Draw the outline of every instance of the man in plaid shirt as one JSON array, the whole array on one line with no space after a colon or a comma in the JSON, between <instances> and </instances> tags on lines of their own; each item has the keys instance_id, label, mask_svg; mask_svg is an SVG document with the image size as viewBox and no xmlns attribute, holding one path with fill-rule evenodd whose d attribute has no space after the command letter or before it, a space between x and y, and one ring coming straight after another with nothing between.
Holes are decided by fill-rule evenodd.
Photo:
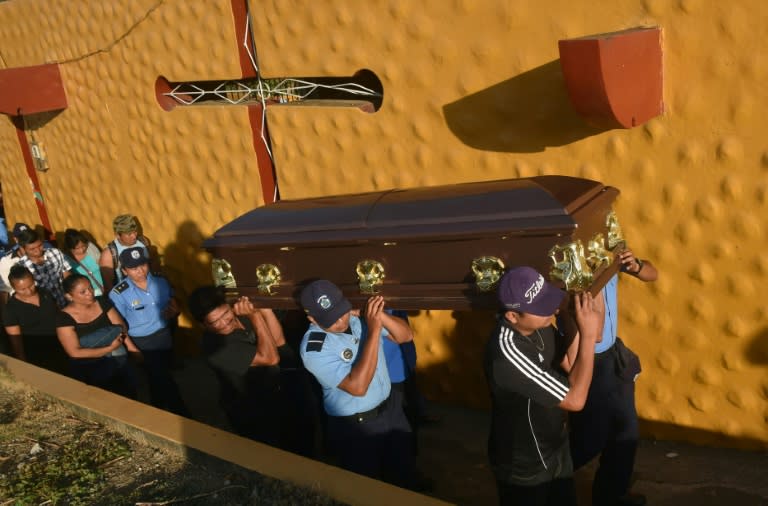
<instances>
[{"instance_id":1,"label":"man in plaid shirt","mask_svg":"<svg viewBox=\"0 0 768 506\"><path fill-rule=\"evenodd\" d=\"M35 231L30 229L21 232L17 238L18 243L23 254L20 261L32 273L37 285L46 289L54 296L60 308L66 304L62 287L62 282L70 273L70 267L61 251L55 248L44 249L43 243Z\"/></svg>"}]
</instances>

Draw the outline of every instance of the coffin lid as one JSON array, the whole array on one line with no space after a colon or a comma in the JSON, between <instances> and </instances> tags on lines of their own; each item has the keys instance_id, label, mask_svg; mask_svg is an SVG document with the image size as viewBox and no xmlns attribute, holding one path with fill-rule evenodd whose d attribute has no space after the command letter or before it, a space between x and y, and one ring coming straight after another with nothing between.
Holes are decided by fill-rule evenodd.
<instances>
[{"instance_id":1,"label":"coffin lid","mask_svg":"<svg viewBox=\"0 0 768 506\"><path fill-rule=\"evenodd\" d=\"M284 243L297 244L385 239L466 236L491 231L540 231L544 233L573 230L577 225L570 215L593 198L605 188L601 183L585 179L562 176L540 176L528 178L469 183L411 189L395 189L384 191L297 200L284 200L252 210L219 229L212 238L203 243L204 248L270 245Z\"/></svg>"}]
</instances>

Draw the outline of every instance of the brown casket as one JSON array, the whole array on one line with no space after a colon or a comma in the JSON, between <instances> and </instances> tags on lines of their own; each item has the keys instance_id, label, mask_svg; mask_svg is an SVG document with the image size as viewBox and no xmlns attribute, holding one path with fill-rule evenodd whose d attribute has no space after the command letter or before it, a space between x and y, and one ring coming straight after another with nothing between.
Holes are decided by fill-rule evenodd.
<instances>
[{"instance_id":1,"label":"brown casket","mask_svg":"<svg viewBox=\"0 0 768 506\"><path fill-rule=\"evenodd\" d=\"M229 296L248 295L259 305L276 308L295 308L301 286L314 279L323 278L336 282L357 308L373 293L383 294L389 307L404 309L495 309L495 285L509 266L531 265L567 290L599 289L618 268L617 252L623 245L620 228L610 208L619 191L592 180L561 176L536 177L295 200L286 200L254 209L219 229L203 246L214 255L212 267L217 284L226 286Z\"/></svg>"}]
</instances>

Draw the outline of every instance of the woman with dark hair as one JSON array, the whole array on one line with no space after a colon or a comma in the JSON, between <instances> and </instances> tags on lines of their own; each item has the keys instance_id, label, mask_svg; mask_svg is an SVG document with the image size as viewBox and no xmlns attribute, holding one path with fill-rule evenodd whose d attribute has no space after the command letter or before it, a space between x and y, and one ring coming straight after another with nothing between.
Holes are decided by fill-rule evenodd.
<instances>
[{"instance_id":1,"label":"woman with dark hair","mask_svg":"<svg viewBox=\"0 0 768 506\"><path fill-rule=\"evenodd\" d=\"M66 374L68 370L66 357L56 337L55 323L58 307L52 295L43 288L38 288L31 272L22 264L16 264L11 267L8 278L10 286L15 291L9 298L3 312L3 323L10 342L13 355L17 358L61 374Z\"/></svg>"},{"instance_id":2,"label":"woman with dark hair","mask_svg":"<svg viewBox=\"0 0 768 506\"><path fill-rule=\"evenodd\" d=\"M89 249L92 244L83 233L75 229L69 228L64 233L64 247L63 252L68 263L73 270L87 277L94 290L94 295L98 297L104 294L104 284L98 263L98 260L88 253Z\"/></svg>"},{"instance_id":3,"label":"woman with dark hair","mask_svg":"<svg viewBox=\"0 0 768 506\"><path fill-rule=\"evenodd\" d=\"M125 322L107 299L102 297L94 297L93 289L87 277L76 272L63 281L63 290L68 304L59 312L56 323L57 336L62 346L69 357L73 377L88 384L95 386L132 398L136 399L136 377L127 359L127 352L139 354L139 350L127 335Z\"/></svg>"}]
</instances>

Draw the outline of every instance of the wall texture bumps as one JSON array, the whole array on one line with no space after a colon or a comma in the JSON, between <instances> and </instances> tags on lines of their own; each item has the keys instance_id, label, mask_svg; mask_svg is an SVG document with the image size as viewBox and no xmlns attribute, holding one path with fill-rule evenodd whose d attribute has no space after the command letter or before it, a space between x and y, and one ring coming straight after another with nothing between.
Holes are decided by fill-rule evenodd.
<instances>
[{"instance_id":1,"label":"wall texture bumps","mask_svg":"<svg viewBox=\"0 0 768 506\"><path fill-rule=\"evenodd\" d=\"M713 435L768 443L768 315L759 293L768 275L765 223L768 177L768 143L759 135L768 107L763 84L768 76L768 62L762 55L768 28L768 6L757 0L721 4L696 0L619 0L596 10L590 1L503 2L476 0L289 2L251 2L255 42L264 77L348 76L363 68L374 71L384 86L384 103L374 115L352 108L274 106L267 112L281 197L291 198L558 173L596 179L622 190L616 208L633 250L657 263L662 277L653 285L622 281L620 335L642 356L644 371L638 383L638 407L648 433L708 442ZM154 82L161 74L171 82L241 77L231 1L183 2L179 0L117 2L32 0L0 3L0 68L59 62L69 101L68 109L41 122L35 134L47 151L51 170L38 175L55 230L73 226L90 230L101 243L109 240L112 216L133 210L164 255L169 272L182 293L209 277L208 258L198 250L201 239L235 216L262 203L250 124L244 107L178 107L167 113L156 104ZM586 125L569 106L558 63L557 40L636 27L659 26L663 29L665 114L632 130L599 130ZM492 325L492 315L428 311L414 317L424 386L429 396L476 406L488 405L480 364L483 344ZM9 221L39 222L14 130L9 121L0 121L0 173Z\"/></svg>"}]
</instances>

